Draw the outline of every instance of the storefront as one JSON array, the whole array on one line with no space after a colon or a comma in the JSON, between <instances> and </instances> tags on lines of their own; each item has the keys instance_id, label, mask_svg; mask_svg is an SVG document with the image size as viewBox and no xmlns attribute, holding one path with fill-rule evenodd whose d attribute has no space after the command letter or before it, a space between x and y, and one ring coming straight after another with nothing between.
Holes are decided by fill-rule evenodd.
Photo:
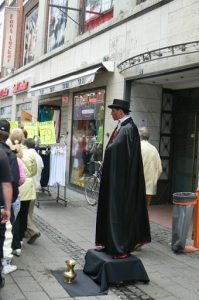
<instances>
[{"instance_id":1,"label":"storefront","mask_svg":"<svg viewBox=\"0 0 199 300\"><path fill-rule=\"evenodd\" d=\"M107 61L105 67L101 63L100 65L76 74L63 77L50 82L36 85L31 87L29 94L32 98L32 102L37 101L38 105L38 121L41 122L50 120L54 120L56 132L57 142L61 141L63 136L65 142L67 139L67 181L71 186L83 189L86 176L93 174L96 168L95 161L102 161L103 149L104 128L105 110L105 99L106 93L105 84L107 83L106 79L109 75L107 71L103 73L103 68L113 73L114 69L114 63L109 64ZM98 71L104 76L100 76L95 80Z\"/></svg>"},{"instance_id":2,"label":"storefront","mask_svg":"<svg viewBox=\"0 0 199 300\"><path fill-rule=\"evenodd\" d=\"M72 130L71 153L70 178L70 183L75 186L84 187L85 177L94 174L96 166L95 161L101 161L103 152L103 141L104 123L105 101L105 88L98 88L100 89L89 90L79 93L74 93L73 100L73 107Z\"/></svg>"}]
</instances>

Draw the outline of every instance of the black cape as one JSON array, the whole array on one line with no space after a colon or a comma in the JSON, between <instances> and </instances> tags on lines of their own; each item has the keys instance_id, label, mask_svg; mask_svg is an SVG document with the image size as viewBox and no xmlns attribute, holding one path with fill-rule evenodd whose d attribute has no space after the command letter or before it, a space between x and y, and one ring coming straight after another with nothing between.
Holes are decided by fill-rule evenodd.
<instances>
[{"instance_id":1,"label":"black cape","mask_svg":"<svg viewBox=\"0 0 199 300\"><path fill-rule=\"evenodd\" d=\"M131 118L127 118L122 124L116 138L111 142L112 136L105 151L100 188L97 215L95 243L106 246L106 252L111 255L121 255L130 253L138 243L147 243L151 241L150 228L145 196L145 185L141 153L140 140L138 130Z\"/></svg>"}]
</instances>

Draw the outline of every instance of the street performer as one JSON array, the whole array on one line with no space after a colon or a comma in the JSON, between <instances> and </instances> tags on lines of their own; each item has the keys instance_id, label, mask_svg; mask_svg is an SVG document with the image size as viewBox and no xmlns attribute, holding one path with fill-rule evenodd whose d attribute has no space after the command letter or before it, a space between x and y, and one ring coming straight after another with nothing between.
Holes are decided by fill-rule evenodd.
<instances>
[{"instance_id":1,"label":"street performer","mask_svg":"<svg viewBox=\"0 0 199 300\"><path fill-rule=\"evenodd\" d=\"M125 100L114 99L113 104L108 106L112 110L111 114L113 119L118 121L118 125L113 132L107 145L105 152L100 186L98 206L96 226L96 237L95 239L97 251L104 251L109 254L114 258L125 258L140 245L151 242L149 221L145 198L145 185L141 152L140 141L138 130L132 119L129 115L129 102Z\"/></svg>"}]
</instances>

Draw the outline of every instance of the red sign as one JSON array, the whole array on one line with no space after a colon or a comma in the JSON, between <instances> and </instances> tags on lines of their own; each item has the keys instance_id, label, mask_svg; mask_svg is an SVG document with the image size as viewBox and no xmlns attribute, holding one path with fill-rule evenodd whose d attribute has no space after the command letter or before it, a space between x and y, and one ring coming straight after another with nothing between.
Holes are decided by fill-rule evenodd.
<instances>
[{"instance_id":1,"label":"red sign","mask_svg":"<svg viewBox=\"0 0 199 300\"><path fill-rule=\"evenodd\" d=\"M17 93L27 90L29 86L29 82L27 81L22 81L24 82L20 82L16 84L14 84L13 89L13 93Z\"/></svg>"},{"instance_id":2,"label":"red sign","mask_svg":"<svg viewBox=\"0 0 199 300\"><path fill-rule=\"evenodd\" d=\"M62 96L62 103L68 103L69 101L69 100L68 96Z\"/></svg>"},{"instance_id":3,"label":"red sign","mask_svg":"<svg viewBox=\"0 0 199 300\"><path fill-rule=\"evenodd\" d=\"M7 88L2 88L4 89L0 90L0 98L3 98L8 96L9 94L9 89Z\"/></svg>"}]
</instances>

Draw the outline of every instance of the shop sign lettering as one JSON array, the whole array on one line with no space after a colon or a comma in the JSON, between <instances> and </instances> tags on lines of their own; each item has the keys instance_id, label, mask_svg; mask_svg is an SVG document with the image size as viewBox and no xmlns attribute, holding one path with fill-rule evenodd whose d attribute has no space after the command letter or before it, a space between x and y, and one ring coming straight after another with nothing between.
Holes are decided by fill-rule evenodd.
<instances>
[{"instance_id":1,"label":"shop sign lettering","mask_svg":"<svg viewBox=\"0 0 199 300\"><path fill-rule=\"evenodd\" d=\"M5 12L5 43L4 50L3 67L8 68L14 68L15 58L16 39L17 23L17 9L15 8L10 7L6 7Z\"/></svg>"},{"instance_id":2,"label":"shop sign lettering","mask_svg":"<svg viewBox=\"0 0 199 300\"><path fill-rule=\"evenodd\" d=\"M9 89L8 88L4 88L0 90L0 99L8 96L9 94Z\"/></svg>"},{"instance_id":3,"label":"shop sign lettering","mask_svg":"<svg viewBox=\"0 0 199 300\"><path fill-rule=\"evenodd\" d=\"M63 83L62 85L63 89L68 89L69 87L69 83L67 82L68 83Z\"/></svg>"},{"instance_id":4,"label":"shop sign lettering","mask_svg":"<svg viewBox=\"0 0 199 300\"><path fill-rule=\"evenodd\" d=\"M85 78L83 77L78 79L78 84L81 85L85 84Z\"/></svg>"},{"instance_id":5,"label":"shop sign lettering","mask_svg":"<svg viewBox=\"0 0 199 300\"><path fill-rule=\"evenodd\" d=\"M21 82L14 84L13 89L13 93L17 93L22 92L28 89L29 85L29 82L28 81L24 81L22 82Z\"/></svg>"},{"instance_id":6,"label":"shop sign lettering","mask_svg":"<svg viewBox=\"0 0 199 300\"><path fill-rule=\"evenodd\" d=\"M50 87L50 91L51 93L55 91L55 87Z\"/></svg>"}]
</instances>

